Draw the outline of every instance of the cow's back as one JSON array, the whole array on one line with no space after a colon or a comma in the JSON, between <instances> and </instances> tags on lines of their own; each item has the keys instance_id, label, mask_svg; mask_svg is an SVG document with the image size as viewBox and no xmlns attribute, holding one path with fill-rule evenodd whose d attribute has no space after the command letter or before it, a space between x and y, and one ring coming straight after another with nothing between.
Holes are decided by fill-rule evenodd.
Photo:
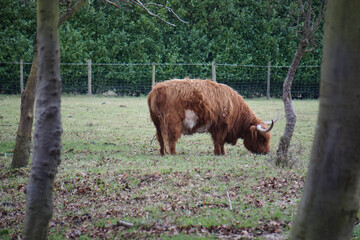
<instances>
[{"instance_id":1,"label":"cow's back","mask_svg":"<svg viewBox=\"0 0 360 240\"><path fill-rule=\"evenodd\" d=\"M192 80L177 80L179 79L162 82L156 85L148 95L148 103L151 115L155 115L161 118L162 116L171 114L172 115L178 115L182 121L185 117L185 110L191 110L197 113L200 118L213 118L209 115L211 112L206 101L205 94L200 90L198 85L201 80L196 81L196 83Z\"/></svg>"},{"instance_id":2,"label":"cow's back","mask_svg":"<svg viewBox=\"0 0 360 240\"><path fill-rule=\"evenodd\" d=\"M167 114L177 114L182 121L186 118L187 110L194 112L199 120L200 121L198 125L216 124L220 122L226 122L226 125L231 125L234 120L236 114L238 114L238 105L241 104L242 100L241 96L232 89L226 85L213 82L209 80L189 79L174 79L157 84L150 93L148 97L148 102L151 115L154 116L160 117Z\"/></svg>"}]
</instances>

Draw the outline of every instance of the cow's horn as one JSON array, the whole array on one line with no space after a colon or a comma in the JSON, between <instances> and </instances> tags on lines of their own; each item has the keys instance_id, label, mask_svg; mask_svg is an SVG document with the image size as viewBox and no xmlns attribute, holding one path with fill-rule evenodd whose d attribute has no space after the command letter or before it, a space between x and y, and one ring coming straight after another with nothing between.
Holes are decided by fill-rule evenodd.
<instances>
[{"instance_id":1,"label":"cow's horn","mask_svg":"<svg viewBox=\"0 0 360 240\"><path fill-rule=\"evenodd\" d=\"M258 124L256 128L257 128L258 131L265 133L270 132L273 127L275 122L279 119L280 113L280 111L278 111L277 117L274 119L270 121L272 122L264 122L267 124L271 124L269 128L265 129L260 125L262 124Z\"/></svg>"}]
</instances>

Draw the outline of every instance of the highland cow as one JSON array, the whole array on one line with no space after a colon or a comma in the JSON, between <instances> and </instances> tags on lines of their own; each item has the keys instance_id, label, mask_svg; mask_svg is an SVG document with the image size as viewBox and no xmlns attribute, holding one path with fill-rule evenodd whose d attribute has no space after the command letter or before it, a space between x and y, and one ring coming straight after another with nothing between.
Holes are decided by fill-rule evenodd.
<instances>
[{"instance_id":1,"label":"highland cow","mask_svg":"<svg viewBox=\"0 0 360 240\"><path fill-rule=\"evenodd\" d=\"M182 134L186 135L206 132L210 133L213 141L215 155L225 155L224 143L235 145L239 138L243 139L244 146L252 153L256 153L267 154L270 150L270 132L279 116L270 122L264 122L258 118L239 94L235 90L224 84L219 84L210 80L190 79L174 79L157 84L148 95L148 104L151 118L156 128L156 133L157 139L160 145L160 155L176 154L176 143Z\"/></svg>"}]
</instances>

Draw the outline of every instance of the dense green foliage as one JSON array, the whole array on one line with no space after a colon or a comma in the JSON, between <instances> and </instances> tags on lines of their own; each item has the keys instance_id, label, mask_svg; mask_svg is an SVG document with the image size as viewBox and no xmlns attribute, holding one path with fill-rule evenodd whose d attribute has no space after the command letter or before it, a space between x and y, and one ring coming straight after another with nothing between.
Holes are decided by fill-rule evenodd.
<instances>
[{"instance_id":1,"label":"dense green foliage","mask_svg":"<svg viewBox=\"0 0 360 240\"><path fill-rule=\"evenodd\" d=\"M272 65L289 65L295 52L297 43L296 30L298 15L297 1L287 0L248 0L244 1L234 0L215 1L205 0L177 0L167 1L167 6L172 8L188 25L181 22L165 9L151 9L165 19L177 25L175 28L166 24L155 18L150 16L142 9L136 6L123 4L119 9L100 0L96 0L84 5L80 12L60 27L62 63L86 63L88 58L94 63L209 63L213 61L217 63L265 65L271 60ZM2 0L0 8L0 15L2 19L0 45L0 62L16 62L23 58L25 62L32 62L32 47L35 34L35 1L18 1ZM120 70L110 66L93 67L95 92L105 90L97 87L110 81L119 87L120 81L124 84L139 84L151 78L151 67L138 66L124 67ZM191 68L172 66L162 66L156 70L162 80L175 77L211 77L211 67L200 65ZM82 88L86 77L86 66L70 66L62 65L62 74L65 87L71 82L75 89ZM320 65L321 47L317 50L304 56L303 65ZM4 74L5 68L2 64L0 70L1 81L5 81L3 76L18 79L18 73L11 69L9 73ZM230 77L219 72L220 76L219 81L229 78L233 81L238 81L240 74ZM319 68L315 70L315 76L307 80L309 84L317 84ZM282 82L286 73L285 69L277 81Z\"/></svg>"}]
</instances>

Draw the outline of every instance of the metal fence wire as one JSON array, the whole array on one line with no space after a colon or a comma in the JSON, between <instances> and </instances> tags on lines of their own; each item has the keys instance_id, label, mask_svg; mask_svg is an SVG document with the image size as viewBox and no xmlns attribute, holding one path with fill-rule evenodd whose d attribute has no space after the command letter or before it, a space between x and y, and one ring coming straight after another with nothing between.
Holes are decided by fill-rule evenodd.
<instances>
[{"instance_id":1,"label":"metal fence wire","mask_svg":"<svg viewBox=\"0 0 360 240\"><path fill-rule=\"evenodd\" d=\"M76 94L102 94L111 91L121 96L125 95L136 96L145 95L149 93L154 83L176 78L180 79L185 78L213 79L215 77L217 82L226 84L233 88L240 94L245 97L260 97L267 96L267 90L271 97L282 97L282 86L286 76L289 66L252 65L201 63L125 63L118 64L114 63L93 63L61 63L61 72L63 93ZM0 62L0 94L18 94L22 91L20 81L25 87L31 66L31 62ZM319 98L320 66L300 66L297 70L292 86L292 94L293 98ZM23 72L21 76L21 69Z\"/></svg>"}]
</instances>

